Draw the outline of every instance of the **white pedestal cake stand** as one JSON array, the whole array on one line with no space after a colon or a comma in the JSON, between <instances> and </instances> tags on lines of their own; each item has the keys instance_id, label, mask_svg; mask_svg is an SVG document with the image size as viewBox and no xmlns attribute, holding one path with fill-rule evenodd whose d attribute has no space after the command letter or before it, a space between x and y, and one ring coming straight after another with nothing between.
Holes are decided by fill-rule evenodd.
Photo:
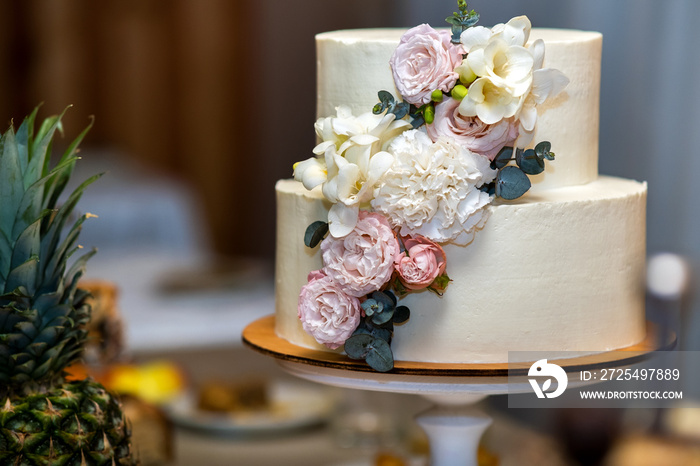
<instances>
[{"instance_id":1,"label":"white pedestal cake stand","mask_svg":"<svg viewBox=\"0 0 700 466\"><path fill-rule=\"evenodd\" d=\"M418 415L416 419L428 436L431 447L431 465L436 466L477 466L477 446L483 433L491 423L491 418L472 405L490 395L531 392L532 388L526 379L509 383L508 373L526 374L532 362L515 365L503 364L445 364L396 361L394 369L387 373L377 373L362 361L352 360L341 354L319 351L296 346L277 336L274 330L274 316L267 316L248 325L243 333L243 342L255 350L276 358L283 369L294 375L314 382L346 388L419 395L433 402L436 406ZM578 371L592 368L628 365L639 361L662 345L656 343L653 328L648 328L646 341L619 351L557 361L566 371ZM671 337L665 346L672 346L675 339ZM578 383L570 381L570 387Z\"/></svg>"}]
</instances>

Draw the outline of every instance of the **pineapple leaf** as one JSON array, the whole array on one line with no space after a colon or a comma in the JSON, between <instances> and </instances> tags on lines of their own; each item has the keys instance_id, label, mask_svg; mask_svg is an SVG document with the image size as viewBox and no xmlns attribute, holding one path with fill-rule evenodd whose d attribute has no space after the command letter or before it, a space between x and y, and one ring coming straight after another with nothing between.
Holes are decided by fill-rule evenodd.
<instances>
[{"instance_id":1,"label":"pineapple leaf","mask_svg":"<svg viewBox=\"0 0 700 466\"><path fill-rule=\"evenodd\" d=\"M29 149L33 135L35 120L39 107L37 106L30 115L25 118L18 130L16 136L17 145L19 154L22 173L26 172L29 156Z\"/></svg>"},{"instance_id":2,"label":"pineapple leaf","mask_svg":"<svg viewBox=\"0 0 700 466\"><path fill-rule=\"evenodd\" d=\"M38 274L38 264L39 260L38 256L33 256L17 267L12 269L8 275L4 289L12 291L22 286L26 288L27 292L31 295L33 295L35 291Z\"/></svg>"},{"instance_id":3,"label":"pineapple leaf","mask_svg":"<svg viewBox=\"0 0 700 466\"><path fill-rule=\"evenodd\" d=\"M50 184L50 196L47 195L48 203L46 204L52 206L56 205L58 198L64 189L72 173L74 166L74 161L79 158L75 156L78 151L78 147L88 132L92 127L94 123L94 118L91 116L89 125L81 132L69 146L64 153L58 165L62 165L69 160L73 161L71 165L66 170L55 176Z\"/></svg>"},{"instance_id":4,"label":"pineapple leaf","mask_svg":"<svg viewBox=\"0 0 700 466\"><path fill-rule=\"evenodd\" d=\"M49 261L45 261L42 265L43 269L41 273L44 278L44 287L46 287L48 292L58 286L61 281L62 275L65 270L65 266L69 257L74 251L73 247L77 241L80 231L80 227L88 217L88 214L83 214L75 223L59 248L55 252Z\"/></svg>"},{"instance_id":5,"label":"pineapple leaf","mask_svg":"<svg viewBox=\"0 0 700 466\"><path fill-rule=\"evenodd\" d=\"M24 174L24 187L27 188L46 173L49 160L48 153L55 130L61 128L61 119L69 107L67 107L60 115L50 117L44 120L35 138L32 142L29 149L29 161L26 172Z\"/></svg>"},{"instance_id":6,"label":"pineapple leaf","mask_svg":"<svg viewBox=\"0 0 700 466\"><path fill-rule=\"evenodd\" d=\"M60 163L45 176L41 178L34 183L25 191L18 209L18 214L13 231L13 237L17 236L18 233L29 224L35 221L41 214L42 208L51 209L56 205L48 204L45 205L43 201L46 183L48 182L55 176L63 171L71 171L76 158L73 158ZM43 226L48 222L43 222Z\"/></svg>"},{"instance_id":7,"label":"pineapple leaf","mask_svg":"<svg viewBox=\"0 0 700 466\"><path fill-rule=\"evenodd\" d=\"M11 126L5 133L0 140L0 173L2 173L2 183L0 183L0 214L0 228L8 238L12 238L12 232L15 220L15 216L24 191L24 187L22 183L22 175L18 151L15 139L14 131Z\"/></svg>"},{"instance_id":8,"label":"pineapple leaf","mask_svg":"<svg viewBox=\"0 0 700 466\"><path fill-rule=\"evenodd\" d=\"M42 239L41 258L45 261L50 261L58 246L63 227L81 197L84 190L92 183L101 177L103 174L97 174L85 180L80 186L76 188L63 205L59 209L56 213L45 235Z\"/></svg>"},{"instance_id":9,"label":"pineapple leaf","mask_svg":"<svg viewBox=\"0 0 700 466\"><path fill-rule=\"evenodd\" d=\"M26 228L19 236L15 244L12 254L11 265L9 266L13 269L24 263L33 256L39 256L40 250L40 235L41 217L40 217ZM51 212L49 211L45 211L44 215Z\"/></svg>"},{"instance_id":10,"label":"pineapple leaf","mask_svg":"<svg viewBox=\"0 0 700 466\"><path fill-rule=\"evenodd\" d=\"M73 263L66 275L65 281L68 285L67 290L68 297L74 298L77 287L78 281L84 273L86 264L91 257L96 254L97 250L93 249L87 253L84 254Z\"/></svg>"},{"instance_id":11,"label":"pineapple leaf","mask_svg":"<svg viewBox=\"0 0 700 466\"><path fill-rule=\"evenodd\" d=\"M6 278L9 273L10 268L10 264L12 253L12 244L5 234L5 233L0 230L0 294L4 291L5 287L4 287Z\"/></svg>"}]
</instances>

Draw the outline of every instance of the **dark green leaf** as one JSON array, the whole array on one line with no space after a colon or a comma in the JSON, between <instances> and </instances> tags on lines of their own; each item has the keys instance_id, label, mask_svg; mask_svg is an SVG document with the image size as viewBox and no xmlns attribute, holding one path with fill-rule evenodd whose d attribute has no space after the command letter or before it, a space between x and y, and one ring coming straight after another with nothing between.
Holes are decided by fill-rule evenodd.
<instances>
[{"instance_id":1,"label":"dark green leaf","mask_svg":"<svg viewBox=\"0 0 700 466\"><path fill-rule=\"evenodd\" d=\"M35 120L39 107L37 106L30 115L25 118L19 128L16 135L17 146L19 154L20 166L23 174L26 170L29 159L29 148L32 143Z\"/></svg>"},{"instance_id":2,"label":"dark green leaf","mask_svg":"<svg viewBox=\"0 0 700 466\"><path fill-rule=\"evenodd\" d=\"M524 173L531 175L536 175L543 172L545 167L544 159L538 157L533 149L528 149L523 152L519 151L516 155L516 164L522 169Z\"/></svg>"},{"instance_id":3,"label":"dark green leaf","mask_svg":"<svg viewBox=\"0 0 700 466\"><path fill-rule=\"evenodd\" d=\"M483 185L478 188L481 191L486 193L490 195L495 195L495 182L491 182Z\"/></svg>"},{"instance_id":4,"label":"dark green leaf","mask_svg":"<svg viewBox=\"0 0 700 466\"><path fill-rule=\"evenodd\" d=\"M50 159L49 154L49 148L55 132L61 126L61 119L69 107L67 107L60 115L50 117L44 120L33 142L29 149L29 154L30 158L27 170L23 175L25 188L27 188L46 173L46 168Z\"/></svg>"},{"instance_id":5,"label":"dark green leaf","mask_svg":"<svg viewBox=\"0 0 700 466\"><path fill-rule=\"evenodd\" d=\"M379 312L375 313L372 317L372 322L377 325L382 325L388 322L392 319L394 313L394 309L392 305L392 307L385 307Z\"/></svg>"},{"instance_id":6,"label":"dark green leaf","mask_svg":"<svg viewBox=\"0 0 700 466\"><path fill-rule=\"evenodd\" d=\"M376 313L380 313L383 311L384 307L383 303L382 303L370 298L364 301L361 306L366 316L372 316Z\"/></svg>"},{"instance_id":7,"label":"dark green leaf","mask_svg":"<svg viewBox=\"0 0 700 466\"><path fill-rule=\"evenodd\" d=\"M388 107L393 106L395 102L395 99L393 95L389 92L384 90L380 90L378 93L378 97L381 103L385 104Z\"/></svg>"},{"instance_id":8,"label":"dark green leaf","mask_svg":"<svg viewBox=\"0 0 700 466\"><path fill-rule=\"evenodd\" d=\"M413 129L416 129L425 124L425 120L422 114L414 114L410 116L412 117L412 119L411 124Z\"/></svg>"},{"instance_id":9,"label":"dark green leaf","mask_svg":"<svg viewBox=\"0 0 700 466\"><path fill-rule=\"evenodd\" d=\"M367 355L373 342L375 337L367 333L360 333L352 336L345 341L344 348L345 351L348 356L353 359L364 359Z\"/></svg>"},{"instance_id":10,"label":"dark green leaf","mask_svg":"<svg viewBox=\"0 0 700 466\"><path fill-rule=\"evenodd\" d=\"M393 320L392 318L394 324L401 324L405 322L409 319L410 315L410 309L406 306L399 306L394 310Z\"/></svg>"},{"instance_id":11,"label":"dark green leaf","mask_svg":"<svg viewBox=\"0 0 700 466\"><path fill-rule=\"evenodd\" d=\"M391 111L395 116L395 119L398 120L403 118L408 114L410 107L410 105L406 102L399 102L401 103L397 103Z\"/></svg>"},{"instance_id":12,"label":"dark green leaf","mask_svg":"<svg viewBox=\"0 0 700 466\"><path fill-rule=\"evenodd\" d=\"M363 334L371 335L376 338L379 338L388 342L391 342L392 336L392 330L382 327L376 327L371 325L367 325L363 320L358 327L352 335Z\"/></svg>"},{"instance_id":13,"label":"dark green leaf","mask_svg":"<svg viewBox=\"0 0 700 466\"><path fill-rule=\"evenodd\" d=\"M371 297L379 302L383 303L385 308L389 308L393 309L396 305L397 301L396 297L389 291L376 291L372 293Z\"/></svg>"},{"instance_id":14,"label":"dark green leaf","mask_svg":"<svg viewBox=\"0 0 700 466\"><path fill-rule=\"evenodd\" d=\"M12 239L13 227L17 210L24 192L23 177L20 164L19 155L13 128L11 126L4 134L0 140L0 171L3 181L0 185L0 229L5 233L8 238Z\"/></svg>"},{"instance_id":15,"label":"dark green leaf","mask_svg":"<svg viewBox=\"0 0 700 466\"><path fill-rule=\"evenodd\" d=\"M548 141L542 141L535 146L535 152L539 158L546 158L549 160L554 160L554 153L551 153L551 143Z\"/></svg>"},{"instance_id":16,"label":"dark green leaf","mask_svg":"<svg viewBox=\"0 0 700 466\"><path fill-rule=\"evenodd\" d=\"M507 166L499 171L496 180L495 195L504 199L512 200L521 196L527 192L531 186L531 182L525 173L519 168L515 166Z\"/></svg>"},{"instance_id":17,"label":"dark green leaf","mask_svg":"<svg viewBox=\"0 0 700 466\"><path fill-rule=\"evenodd\" d=\"M12 269L8 275L5 289L11 291L20 286L24 286L30 294L34 295L38 273L38 256L33 256L22 264L17 267Z\"/></svg>"},{"instance_id":18,"label":"dark green leaf","mask_svg":"<svg viewBox=\"0 0 700 466\"><path fill-rule=\"evenodd\" d=\"M393 354L390 347L389 343L379 338L375 338L369 347L368 352L365 358L366 361L371 367L379 372L386 372L391 370L394 366Z\"/></svg>"},{"instance_id":19,"label":"dark green leaf","mask_svg":"<svg viewBox=\"0 0 700 466\"><path fill-rule=\"evenodd\" d=\"M492 163L492 168L496 169L500 169L504 167L512 160L513 156L513 148L506 146L501 149L495 158Z\"/></svg>"},{"instance_id":20,"label":"dark green leaf","mask_svg":"<svg viewBox=\"0 0 700 466\"><path fill-rule=\"evenodd\" d=\"M11 268L17 267L25 262L32 256L39 256L40 250L40 233L41 217L40 217L22 231L16 242L12 253Z\"/></svg>"},{"instance_id":21,"label":"dark green leaf","mask_svg":"<svg viewBox=\"0 0 700 466\"><path fill-rule=\"evenodd\" d=\"M316 221L309 225L305 231L304 240L304 244L308 247L313 248L317 246L324 237L328 231L329 227L328 223L323 221Z\"/></svg>"}]
</instances>

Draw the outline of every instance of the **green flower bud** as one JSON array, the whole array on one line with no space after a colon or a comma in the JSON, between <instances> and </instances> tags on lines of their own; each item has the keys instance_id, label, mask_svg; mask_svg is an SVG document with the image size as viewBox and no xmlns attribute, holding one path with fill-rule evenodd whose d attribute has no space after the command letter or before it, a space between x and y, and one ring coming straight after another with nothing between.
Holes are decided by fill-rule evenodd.
<instances>
[{"instance_id":1,"label":"green flower bud","mask_svg":"<svg viewBox=\"0 0 700 466\"><path fill-rule=\"evenodd\" d=\"M430 124L433 123L435 115L435 110L433 105L432 104L428 104L424 110L423 114L426 124Z\"/></svg>"},{"instance_id":2,"label":"green flower bud","mask_svg":"<svg viewBox=\"0 0 700 466\"><path fill-rule=\"evenodd\" d=\"M462 100L468 94L468 90L467 89L464 85L458 84L453 88L451 92L451 96L456 100Z\"/></svg>"},{"instance_id":3,"label":"green flower bud","mask_svg":"<svg viewBox=\"0 0 700 466\"><path fill-rule=\"evenodd\" d=\"M459 75L459 81L466 86L468 86L477 79L477 76L468 64L466 58L462 63L462 64L456 67L455 70Z\"/></svg>"},{"instance_id":4,"label":"green flower bud","mask_svg":"<svg viewBox=\"0 0 700 466\"><path fill-rule=\"evenodd\" d=\"M441 90L437 89L431 93L431 100L434 102L441 102L443 99L443 93Z\"/></svg>"}]
</instances>

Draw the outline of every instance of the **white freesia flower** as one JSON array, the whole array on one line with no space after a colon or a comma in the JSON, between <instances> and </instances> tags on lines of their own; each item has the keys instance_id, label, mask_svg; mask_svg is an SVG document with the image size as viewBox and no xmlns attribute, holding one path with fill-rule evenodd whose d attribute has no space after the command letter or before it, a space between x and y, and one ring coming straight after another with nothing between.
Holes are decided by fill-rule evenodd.
<instances>
[{"instance_id":1,"label":"white freesia flower","mask_svg":"<svg viewBox=\"0 0 700 466\"><path fill-rule=\"evenodd\" d=\"M513 95L508 88L499 86L489 78L483 77L475 80L469 88L468 94L461 102L459 108L459 113L466 117L478 117L484 124L496 124L504 119L514 117L522 106L523 96L518 97Z\"/></svg>"},{"instance_id":2,"label":"white freesia flower","mask_svg":"<svg viewBox=\"0 0 700 466\"><path fill-rule=\"evenodd\" d=\"M469 28L462 33L461 41L468 54L466 60L468 66L478 78L469 86L469 92L460 105L459 113L468 117L477 117L487 124L493 124L506 118L513 118L518 121L520 136L516 142L517 147L523 147L531 141L537 118L537 106L561 92L569 81L560 71L552 69L543 69L545 43L540 38L525 48L531 31L531 23L527 17L522 16L511 19L508 23L496 25L491 30L481 27Z\"/></svg>"},{"instance_id":3,"label":"white freesia flower","mask_svg":"<svg viewBox=\"0 0 700 466\"><path fill-rule=\"evenodd\" d=\"M386 216L394 227L400 228L400 235L422 235L438 243L451 242L466 244L472 241L476 230L482 228L489 214L485 208L491 201L491 196L477 188L495 179L496 171L491 169L488 158L470 152L450 138L440 138L434 144L423 131L413 130L402 133L392 142L388 150L394 157L394 163L384 175L382 184L375 189L371 205L378 212Z\"/></svg>"},{"instance_id":4,"label":"white freesia flower","mask_svg":"<svg viewBox=\"0 0 700 466\"><path fill-rule=\"evenodd\" d=\"M308 159L294 164L294 176L297 181L301 181L307 190L311 190L326 181L327 175L326 165L324 160L320 160L314 157Z\"/></svg>"},{"instance_id":5,"label":"white freesia flower","mask_svg":"<svg viewBox=\"0 0 700 466\"><path fill-rule=\"evenodd\" d=\"M393 156L385 150L393 138L410 127L410 123L403 120L395 120L394 114L378 115L367 113L354 117L348 107L337 107L337 117L320 118L315 125L316 132L322 142L315 147L313 151L319 158L306 160L295 165L294 178L302 182L307 189L312 189L321 183L324 196L333 204L329 213L329 229L332 236L343 237L353 230L356 223L360 205L368 203L372 198L373 190L378 181L393 162Z\"/></svg>"}]
</instances>

